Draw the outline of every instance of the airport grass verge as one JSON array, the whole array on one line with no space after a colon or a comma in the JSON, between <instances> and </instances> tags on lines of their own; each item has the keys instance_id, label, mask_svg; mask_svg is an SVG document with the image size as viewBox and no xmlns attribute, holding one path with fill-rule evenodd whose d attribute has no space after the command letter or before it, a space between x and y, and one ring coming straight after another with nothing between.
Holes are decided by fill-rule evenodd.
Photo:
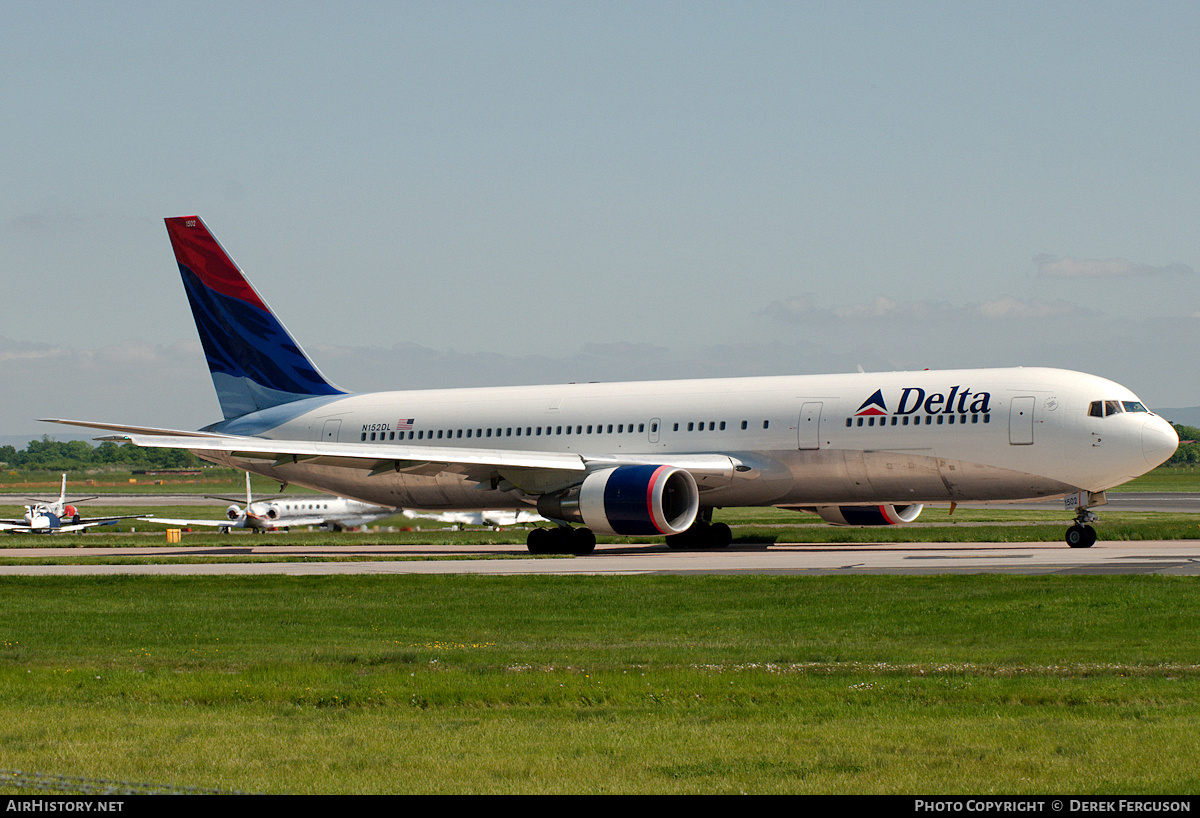
<instances>
[{"instance_id":1,"label":"airport grass verge","mask_svg":"<svg viewBox=\"0 0 1200 818\"><path fill-rule=\"evenodd\" d=\"M866 528L831 526L813 515L777 509L720 509L713 517L732 526L734 547L768 547L774 544L964 543L1061 542L1071 516L1056 510L958 509L953 513L937 507L928 509L915 524ZM417 528L384 524L364 532L333 533L308 530L259 534L239 530L226 535L205 529L184 530L181 545L216 547L208 557L218 562L243 559L236 549L251 546L320 546L328 549L319 556L289 558L331 560L357 558L336 556L337 545L428 545L452 547L479 545L512 545L511 554L473 554L477 558L494 558L525 554L526 528L518 527L503 530L465 529L435 523ZM0 564L20 564L5 554L5 549L53 546L65 550L59 556L43 558L42 563L79 562L95 559L69 556L69 549L83 547L173 546L165 539L165 529L174 527L143 520L112 527L97 527L87 534L60 535L50 538L26 535L0 535ZM1200 514L1153 512L1102 512L1097 528L1101 542L1200 539ZM108 507L95 510L95 514L155 513L164 516L180 516L180 508L154 507L150 510ZM599 549L616 545L647 546L662 542L641 538L598 536ZM401 559L400 555L378 555L376 559ZM219 549L227 547L230 553L222 557Z\"/></svg>"},{"instance_id":2,"label":"airport grass verge","mask_svg":"<svg viewBox=\"0 0 1200 818\"><path fill-rule=\"evenodd\" d=\"M1186 577L941 576L937 577L505 577L403 576L0 578L0 742L5 768L241 792L548 793L1197 793L1200 785L1194 762L1200 726L1200 581Z\"/></svg>"}]
</instances>

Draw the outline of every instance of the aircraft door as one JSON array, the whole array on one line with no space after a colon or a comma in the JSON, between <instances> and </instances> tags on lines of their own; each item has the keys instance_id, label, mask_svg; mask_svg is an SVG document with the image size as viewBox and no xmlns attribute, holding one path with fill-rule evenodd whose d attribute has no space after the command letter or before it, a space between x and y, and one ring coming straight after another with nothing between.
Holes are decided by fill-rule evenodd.
<instances>
[{"instance_id":1,"label":"aircraft door","mask_svg":"<svg viewBox=\"0 0 1200 818\"><path fill-rule=\"evenodd\" d=\"M821 412L823 403L819 402L806 402L802 404L798 426L798 450L812 450L820 448L819 432Z\"/></svg>"},{"instance_id":2,"label":"aircraft door","mask_svg":"<svg viewBox=\"0 0 1200 818\"><path fill-rule=\"evenodd\" d=\"M1010 424L1009 433L1011 445L1031 445L1034 441L1034 407L1036 398L1032 396L1013 397L1010 404Z\"/></svg>"},{"instance_id":3,"label":"aircraft door","mask_svg":"<svg viewBox=\"0 0 1200 818\"><path fill-rule=\"evenodd\" d=\"M650 443L659 443L659 428L661 422L659 418L652 418L648 427L648 439Z\"/></svg>"},{"instance_id":4,"label":"aircraft door","mask_svg":"<svg viewBox=\"0 0 1200 818\"><path fill-rule=\"evenodd\" d=\"M321 438L321 442L328 442L332 443L337 442L340 431L341 419L330 419L326 420L323 426Z\"/></svg>"}]
</instances>

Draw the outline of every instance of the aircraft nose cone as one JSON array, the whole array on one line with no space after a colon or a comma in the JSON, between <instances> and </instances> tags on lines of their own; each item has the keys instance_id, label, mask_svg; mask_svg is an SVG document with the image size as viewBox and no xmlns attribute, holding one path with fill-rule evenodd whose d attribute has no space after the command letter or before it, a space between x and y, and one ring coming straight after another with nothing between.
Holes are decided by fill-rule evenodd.
<instances>
[{"instance_id":1,"label":"aircraft nose cone","mask_svg":"<svg viewBox=\"0 0 1200 818\"><path fill-rule=\"evenodd\" d=\"M1151 466L1157 466L1166 461L1177 449L1179 442L1179 438L1173 427L1160 417L1152 417L1144 425L1142 429L1142 443L1144 456Z\"/></svg>"}]
</instances>

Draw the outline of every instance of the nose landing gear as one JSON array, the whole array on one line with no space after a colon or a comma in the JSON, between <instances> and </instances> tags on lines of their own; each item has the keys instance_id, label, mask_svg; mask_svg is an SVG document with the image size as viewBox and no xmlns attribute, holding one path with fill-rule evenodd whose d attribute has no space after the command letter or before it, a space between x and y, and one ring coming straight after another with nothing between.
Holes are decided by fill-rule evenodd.
<instances>
[{"instance_id":1,"label":"nose landing gear","mask_svg":"<svg viewBox=\"0 0 1200 818\"><path fill-rule=\"evenodd\" d=\"M1075 510L1075 517L1074 524L1066 531L1065 540L1068 546L1072 548L1089 548L1096 542L1097 536L1092 524L1099 519L1089 508L1107 504L1105 492L1081 491L1065 498L1066 510Z\"/></svg>"}]
</instances>

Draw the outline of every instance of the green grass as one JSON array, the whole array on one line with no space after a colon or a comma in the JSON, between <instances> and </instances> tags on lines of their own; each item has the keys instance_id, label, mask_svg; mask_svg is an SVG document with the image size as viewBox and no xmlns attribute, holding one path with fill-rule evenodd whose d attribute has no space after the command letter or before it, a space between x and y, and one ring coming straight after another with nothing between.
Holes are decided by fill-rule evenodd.
<instances>
[{"instance_id":1,"label":"green grass","mask_svg":"<svg viewBox=\"0 0 1200 818\"><path fill-rule=\"evenodd\" d=\"M203 466L198 474L136 473L127 466L114 466L82 470L67 470L67 498L100 494L220 494L245 500L245 471L213 466ZM0 470L0 493L56 499L60 491L63 471L43 470ZM266 477L252 475L251 485L254 498L279 493L279 482ZM314 494L311 490L298 486L289 486L288 494Z\"/></svg>"},{"instance_id":2,"label":"green grass","mask_svg":"<svg viewBox=\"0 0 1200 818\"><path fill-rule=\"evenodd\" d=\"M1200 745L1200 583L1192 578L1124 577L483 577L370 577L0 578L0 767L61 774L249 792L544 793L1196 793L1200 787L1194 761Z\"/></svg>"},{"instance_id":3,"label":"green grass","mask_svg":"<svg viewBox=\"0 0 1200 818\"><path fill-rule=\"evenodd\" d=\"M1179 464L1170 466L1161 466L1148 473L1112 490L1117 492L1138 491L1169 491L1192 492L1200 491L1200 471L1195 464Z\"/></svg>"}]
</instances>

